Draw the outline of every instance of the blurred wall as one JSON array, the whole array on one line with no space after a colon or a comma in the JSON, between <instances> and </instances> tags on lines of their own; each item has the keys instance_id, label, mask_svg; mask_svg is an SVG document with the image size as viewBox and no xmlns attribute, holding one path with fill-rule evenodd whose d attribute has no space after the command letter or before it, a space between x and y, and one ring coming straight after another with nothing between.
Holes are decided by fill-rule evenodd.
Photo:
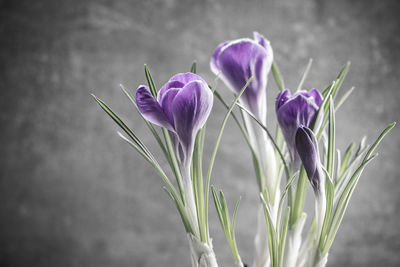
<instances>
[{"instance_id":1,"label":"blurred wall","mask_svg":"<svg viewBox=\"0 0 400 267\"><path fill-rule=\"evenodd\" d=\"M133 90L145 81L143 62L148 64L159 87L175 73L188 71L193 60L197 60L199 73L211 83L214 78L209 69L210 56L216 46L223 41L252 35L252 31L257 30L271 40L276 58L289 88L295 89L309 57L314 58L314 65L304 87L322 89L333 80L347 60L353 62L342 92L354 85L358 89L337 114L338 147L344 151L347 144L366 135L372 140L390 122L399 121L400 41L400 2L395 0L357 1L298 0L240 1L161 1L50 1L14 1L0 0L0 121L1 125L0 184L0 266L24 266L189 266L188 248L184 231L175 209L161 189L161 180L139 155L119 139L116 126L100 109L89 95L94 93L115 108L157 156L161 156L143 122L119 89L120 83ZM330 254L328 266L400 266L400 260L400 206L399 153L400 137L398 126L381 144L379 157L366 169L356 191ZM239 248L244 262L251 263L257 203L256 185L247 147L235 125L229 121L218 156L212 183L225 191L231 207L240 194L243 198L238 214L237 228ZM211 204L211 232L220 266L232 266L233 261ZM224 110L216 101L208 127L206 153L210 154ZM274 125L273 101L277 91L272 80L269 84L269 124ZM232 96L221 82L218 89L228 99Z\"/></svg>"}]
</instances>

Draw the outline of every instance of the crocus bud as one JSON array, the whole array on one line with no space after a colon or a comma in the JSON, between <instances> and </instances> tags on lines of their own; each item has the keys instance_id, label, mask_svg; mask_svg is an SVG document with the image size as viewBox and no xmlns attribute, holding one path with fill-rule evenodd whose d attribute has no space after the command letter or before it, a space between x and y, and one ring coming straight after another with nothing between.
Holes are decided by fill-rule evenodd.
<instances>
[{"instance_id":1,"label":"crocus bud","mask_svg":"<svg viewBox=\"0 0 400 267\"><path fill-rule=\"evenodd\" d=\"M248 86L246 90L241 97L240 102L256 116L260 121L265 122L266 110L266 94L267 76L270 71L273 60L273 53L269 41L259 34L255 32L254 39L245 38L231 41L224 42L218 46L212 56L211 63L211 69L215 74L220 76L227 86L235 93L239 93L248 80L253 76L253 79Z\"/></svg>"},{"instance_id":2,"label":"crocus bud","mask_svg":"<svg viewBox=\"0 0 400 267\"><path fill-rule=\"evenodd\" d=\"M316 195L319 195L321 191L321 183L322 175L321 171L319 154L317 141L312 131L308 128L302 125L300 125L296 133L295 140L296 148L307 174L309 180L313 188Z\"/></svg>"},{"instance_id":3,"label":"crocus bud","mask_svg":"<svg viewBox=\"0 0 400 267\"><path fill-rule=\"evenodd\" d=\"M276 101L276 108L277 118L289 150L291 158L291 165L294 171L298 170L300 166L299 156L296 150L295 137L298 129L300 125L307 127L311 126L315 119L316 114L322 102L322 95L315 89L308 91L300 91L292 95L289 90L286 89L279 94Z\"/></svg>"},{"instance_id":4,"label":"crocus bud","mask_svg":"<svg viewBox=\"0 0 400 267\"><path fill-rule=\"evenodd\" d=\"M176 134L178 144L177 153L180 157L182 163L188 165L192 156L195 138L199 129L203 127L210 113L213 103L213 95L206 82L198 75L191 73L182 73L174 76L160 89L157 99L154 98L147 86L142 85L137 89L136 96L137 107L145 119L155 124L163 127Z\"/></svg>"}]
</instances>

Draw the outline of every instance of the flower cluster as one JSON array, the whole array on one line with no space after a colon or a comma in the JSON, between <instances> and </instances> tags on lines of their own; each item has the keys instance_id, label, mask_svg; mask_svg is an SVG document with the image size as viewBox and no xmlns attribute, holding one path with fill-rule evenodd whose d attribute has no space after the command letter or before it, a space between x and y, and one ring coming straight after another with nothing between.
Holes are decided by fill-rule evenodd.
<instances>
[{"instance_id":1,"label":"flower cluster","mask_svg":"<svg viewBox=\"0 0 400 267\"><path fill-rule=\"evenodd\" d=\"M134 96L127 90L123 90L145 120L170 165L176 183L173 183L151 152L119 116L97 97L94 98L105 112L118 124L125 134L119 133L122 138L150 163L160 176L165 184L164 190L176 206L188 237L192 267L218 267L209 231L208 210L209 196L211 192L223 231L237 266L245 266L241 259L236 242L234 227L239 200L231 217L222 190L218 193L210 184L214 163L224 128L230 115L234 118L250 149L256 177L260 199L255 240L253 267L292 267L325 266L330 249L350 198L364 168L375 157L374 150L385 135L394 127L395 123L390 124L370 147L361 142L356 152L351 144L342 158L335 146L335 113L350 94L346 94L335 104L337 93L348 70L349 64L344 67L334 81L321 93L316 89L300 90L308 70L302 78L297 91L292 94L285 86L274 59L271 43L263 36L255 31L253 39L243 38L224 42L217 46L210 60L210 68L236 96L229 106L215 89L211 88L205 80L195 73L196 65L192 66L191 72L176 74L158 90L146 65L145 70L148 85L139 85ZM203 177L203 147L205 140L205 125L212 109L215 94L227 109L210 159L205 183ZM280 90L275 102L276 122L276 135L272 135L267 124L267 80L271 72ZM315 210L310 229L304 239L303 232L306 216L303 204L309 183L315 194ZM242 116L235 116L234 106L239 108ZM324 149L320 151L320 142Z\"/></svg>"}]
</instances>

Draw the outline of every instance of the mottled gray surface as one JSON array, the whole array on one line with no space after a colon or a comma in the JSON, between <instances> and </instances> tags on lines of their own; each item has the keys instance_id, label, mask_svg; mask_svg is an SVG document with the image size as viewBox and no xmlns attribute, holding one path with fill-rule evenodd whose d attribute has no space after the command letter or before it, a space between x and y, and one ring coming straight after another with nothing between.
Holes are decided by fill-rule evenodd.
<instances>
[{"instance_id":1,"label":"mottled gray surface","mask_svg":"<svg viewBox=\"0 0 400 267\"><path fill-rule=\"evenodd\" d=\"M208 67L210 55L217 44L225 40L251 35L253 30L258 30L270 39L288 87L295 88L308 57L314 58L314 65L305 87L324 88L335 76L345 61L352 60L352 67L343 88L357 87L356 92L338 114L338 147L344 149L346 144L366 134L372 138L387 124L400 118L399 100L400 58L400 1L373 1L281 0L259 1L77 1L11 1L1 0L0 5L0 107L1 139L0 178L0 266L23 266L189 266L188 249L183 227L173 206L162 191L160 178L136 153L118 138L115 126L88 95L94 93L106 101L122 115L157 155L161 156L142 121L118 88L120 82L132 89L145 82L143 63L149 64L159 86L174 74L188 70L193 59L197 59L199 72L210 82L214 79ZM382 144L379 158L368 167L357 188L329 257L329 266L400 266L400 181L398 164L400 139L399 130L395 130ZM239 195L243 196L237 223L239 249L245 262L251 262L257 202L256 187L248 150L235 125L229 121L219 152L212 183L225 190L230 206ZM233 266L231 256L211 205L211 231L220 266ZM225 109L216 102L208 127L206 155L210 154ZM271 81L269 95L270 111L277 89ZM220 89L226 98L231 96L220 83ZM270 112L269 124L275 123L274 113Z\"/></svg>"}]
</instances>

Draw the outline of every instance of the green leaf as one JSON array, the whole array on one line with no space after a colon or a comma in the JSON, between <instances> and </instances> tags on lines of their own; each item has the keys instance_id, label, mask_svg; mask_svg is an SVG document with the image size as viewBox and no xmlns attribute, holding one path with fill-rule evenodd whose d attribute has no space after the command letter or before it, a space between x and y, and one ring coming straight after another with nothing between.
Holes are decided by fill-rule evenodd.
<instances>
[{"instance_id":1,"label":"green leaf","mask_svg":"<svg viewBox=\"0 0 400 267\"><path fill-rule=\"evenodd\" d=\"M370 158L371 155L382 140L387 133L389 133L396 124L396 122L393 122L385 128L383 132L381 133L377 139L373 144L367 153L364 158L364 161Z\"/></svg>"},{"instance_id":2,"label":"green leaf","mask_svg":"<svg viewBox=\"0 0 400 267\"><path fill-rule=\"evenodd\" d=\"M259 188L261 188L262 180L261 170L261 166L258 158L251 144L246 130L235 114L232 109L231 115L234 120L239 128L242 134L245 139L246 143L248 146L252 155L253 165L255 169L257 181ZM229 107L220 95L216 90L214 90L214 94L224 107L229 110Z\"/></svg>"},{"instance_id":3,"label":"green leaf","mask_svg":"<svg viewBox=\"0 0 400 267\"><path fill-rule=\"evenodd\" d=\"M338 75L334 83L335 83L334 87L333 88L332 95L333 99L335 99L337 92L340 87L341 86L344 79L348 72L349 68L351 64L349 60L342 69ZM322 94L324 98L328 97L329 95L328 93L332 84L329 87L324 90Z\"/></svg>"},{"instance_id":4,"label":"green leaf","mask_svg":"<svg viewBox=\"0 0 400 267\"><path fill-rule=\"evenodd\" d=\"M138 109L135 99L131 94L131 93L127 91L124 87L125 86L120 85L121 88L124 93L134 106L142 118L145 122L147 126L152 133L160 147L167 160L170 161L170 159L165 147L160 137L155 129L151 123L145 119Z\"/></svg>"},{"instance_id":5,"label":"green leaf","mask_svg":"<svg viewBox=\"0 0 400 267\"><path fill-rule=\"evenodd\" d=\"M215 206L217 211L218 217L226 239L236 263L240 266L243 265L240 258L237 247L234 230L237 210L240 201L240 197L236 203L232 219L232 226L230 226L230 221L229 214L225 198L221 190L219 193L219 197L213 186L211 186L211 190Z\"/></svg>"},{"instance_id":6,"label":"green leaf","mask_svg":"<svg viewBox=\"0 0 400 267\"><path fill-rule=\"evenodd\" d=\"M329 112L329 121L328 142L328 150L327 165L327 169L330 177L333 177L333 170L334 162L335 156L334 158L335 144L335 117L334 106L332 98L332 96L329 96L330 105Z\"/></svg>"},{"instance_id":7,"label":"green leaf","mask_svg":"<svg viewBox=\"0 0 400 267\"><path fill-rule=\"evenodd\" d=\"M354 143L351 143L347 148L341 164L339 175L338 177L341 177L346 169L347 165L348 162L355 145Z\"/></svg>"},{"instance_id":8,"label":"green leaf","mask_svg":"<svg viewBox=\"0 0 400 267\"><path fill-rule=\"evenodd\" d=\"M166 144L165 146L160 137L155 129L151 123L146 120L138 109L136 102L133 96L121 85L121 88L125 94L135 107L142 118L143 119L155 138L157 142L161 148L171 168L176 178L177 183L181 198L184 204L185 202L182 185L182 178L176 157L168 131L163 128L161 128L164 138ZM150 73L149 74L149 84L153 84Z\"/></svg>"},{"instance_id":9,"label":"green leaf","mask_svg":"<svg viewBox=\"0 0 400 267\"><path fill-rule=\"evenodd\" d=\"M305 80L307 77L310 69L312 65L313 60L314 59L310 58L306 68L299 83L296 91L300 91L301 90Z\"/></svg>"},{"instance_id":10,"label":"green leaf","mask_svg":"<svg viewBox=\"0 0 400 267\"><path fill-rule=\"evenodd\" d=\"M272 218L271 211L267 202L265 198L266 196L268 199L267 194L268 194L267 190L264 190L264 194L260 192L260 197L263 204L264 212L265 217L267 225L268 241L268 245L271 261L271 266L273 267L278 266L278 249L277 244L278 246L277 236L276 232Z\"/></svg>"},{"instance_id":11,"label":"green leaf","mask_svg":"<svg viewBox=\"0 0 400 267\"><path fill-rule=\"evenodd\" d=\"M196 206L198 223L199 227L200 239L203 242L207 242L207 236L204 218L204 191L203 187L202 166L202 143L204 140L204 126L198 133L196 137L195 143L192 160L192 164L193 172L192 176L193 182L193 190L195 198L195 202Z\"/></svg>"},{"instance_id":12,"label":"green leaf","mask_svg":"<svg viewBox=\"0 0 400 267\"><path fill-rule=\"evenodd\" d=\"M328 229L331 218L332 211L333 207L334 191L334 187L328 172L324 167L323 170L325 173L326 178L325 181L325 186L324 190L325 190L326 205L326 209L322 227L321 234L319 241L318 248L319 246L320 251L323 251L324 249L325 242Z\"/></svg>"},{"instance_id":13,"label":"green leaf","mask_svg":"<svg viewBox=\"0 0 400 267\"><path fill-rule=\"evenodd\" d=\"M329 96L332 94L334 86L335 86L335 82L332 82L327 93L327 96L324 96L323 101L320 106L318 110L311 128L314 133L316 133L316 137L318 141L320 137L321 136L324 129L323 125L324 117L325 117L327 104L329 103Z\"/></svg>"},{"instance_id":14,"label":"green leaf","mask_svg":"<svg viewBox=\"0 0 400 267\"><path fill-rule=\"evenodd\" d=\"M346 187L340 197L334 213L330 229L329 230L328 236L326 240L326 244L324 247L323 255L327 253L336 235L338 229L340 225L346 209L352 194L365 167L371 160L377 156L377 154L372 155L375 149L379 144L386 134L394 127L396 123L394 122L387 126L384 130L369 149L365 156L363 161L361 164L353 174L346 186Z\"/></svg>"},{"instance_id":15,"label":"green leaf","mask_svg":"<svg viewBox=\"0 0 400 267\"><path fill-rule=\"evenodd\" d=\"M284 259L285 245L288 227L289 223L290 213L290 207L287 207L286 209L282 223L280 236L279 247L279 267L281 267L283 264Z\"/></svg>"},{"instance_id":16,"label":"green leaf","mask_svg":"<svg viewBox=\"0 0 400 267\"><path fill-rule=\"evenodd\" d=\"M273 62L271 67L273 76L276 83L280 91L283 91L285 89L284 82L284 81L281 75L278 67L276 63L277 62Z\"/></svg>"},{"instance_id":17,"label":"green leaf","mask_svg":"<svg viewBox=\"0 0 400 267\"><path fill-rule=\"evenodd\" d=\"M355 87L351 87L339 100L337 105L335 105L335 111L337 111L348 98L353 92L355 89Z\"/></svg>"},{"instance_id":18,"label":"green leaf","mask_svg":"<svg viewBox=\"0 0 400 267\"><path fill-rule=\"evenodd\" d=\"M92 94L93 97L100 106L114 121L132 140L138 148L139 149L151 159L154 160L154 159L150 152L140 140L126 124L101 100L94 95Z\"/></svg>"},{"instance_id":19,"label":"green leaf","mask_svg":"<svg viewBox=\"0 0 400 267\"><path fill-rule=\"evenodd\" d=\"M213 152L210 159L206 182L205 201L205 221L208 222L208 198L210 183L212 170L216 156L218 150L219 144L221 140L223 131L229 117L235 105L250 83L253 78L254 77L251 77L235 98L228 110L224 118L220 128L214 148ZM207 227L207 231L205 232L209 233L208 228L208 223L206 225Z\"/></svg>"},{"instance_id":20,"label":"green leaf","mask_svg":"<svg viewBox=\"0 0 400 267\"><path fill-rule=\"evenodd\" d=\"M280 219L282 211L284 200L285 197L292 185L296 177L299 173L299 171L296 171L288 181L283 192L282 193L279 203L277 219L277 225L280 225ZM291 206L289 205L288 205L289 207ZM289 202L289 199L288 200Z\"/></svg>"},{"instance_id":21,"label":"green leaf","mask_svg":"<svg viewBox=\"0 0 400 267\"><path fill-rule=\"evenodd\" d=\"M242 105L238 103L236 105L242 110L246 112L249 116L257 122L267 134L275 148L278 152L283 164L284 164L286 174L288 181L290 178L290 172L287 164L282 152L279 147L276 143L272 136L267 127L262 124L255 116Z\"/></svg>"},{"instance_id":22,"label":"green leaf","mask_svg":"<svg viewBox=\"0 0 400 267\"><path fill-rule=\"evenodd\" d=\"M350 66L351 65L350 61L348 61L343 68L339 74L336 80L333 92L332 93L333 98L334 100L336 96L338 91L340 88L343 82L343 81L347 74Z\"/></svg>"},{"instance_id":23,"label":"green leaf","mask_svg":"<svg viewBox=\"0 0 400 267\"><path fill-rule=\"evenodd\" d=\"M235 234L235 228L236 216L239 204L240 204L241 198L240 196L235 205L233 214L232 219L232 223L231 232L233 235L234 238Z\"/></svg>"},{"instance_id":24,"label":"green leaf","mask_svg":"<svg viewBox=\"0 0 400 267\"><path fill-rule=\"evenodd\" d=\"M157 97L157 90L156 88L150 72L146 64L144 66L145 74L148 84L151 93L156 99Z\"/></svg>"},{"instance_id":25,"label":"green leaf","mask_svg":"<svg viewBox=\"0 0 400 267\"><path fill-rule=\"evenodd\" d=\"M178 162L173 145L171 138L168 131L164 128L161 128L161 129L164 139L166 146L168 157L170 160L169 162L172 169L176 178L176 179L182 202L185 206L185 199L183 191L182 180L183 180L181 172L179 166Z\"/></svg>"},{"instance_id":26,"label":"green leaf","mask_svg":"<svg viewBox=\"0 0 400 267\"><path fill-rule=\"evenodd\" d=\"M195 60L192 64L190 72L194 73L195 75L196 73L196 68L197 64Z\"/></svg>"}]
</instances>

